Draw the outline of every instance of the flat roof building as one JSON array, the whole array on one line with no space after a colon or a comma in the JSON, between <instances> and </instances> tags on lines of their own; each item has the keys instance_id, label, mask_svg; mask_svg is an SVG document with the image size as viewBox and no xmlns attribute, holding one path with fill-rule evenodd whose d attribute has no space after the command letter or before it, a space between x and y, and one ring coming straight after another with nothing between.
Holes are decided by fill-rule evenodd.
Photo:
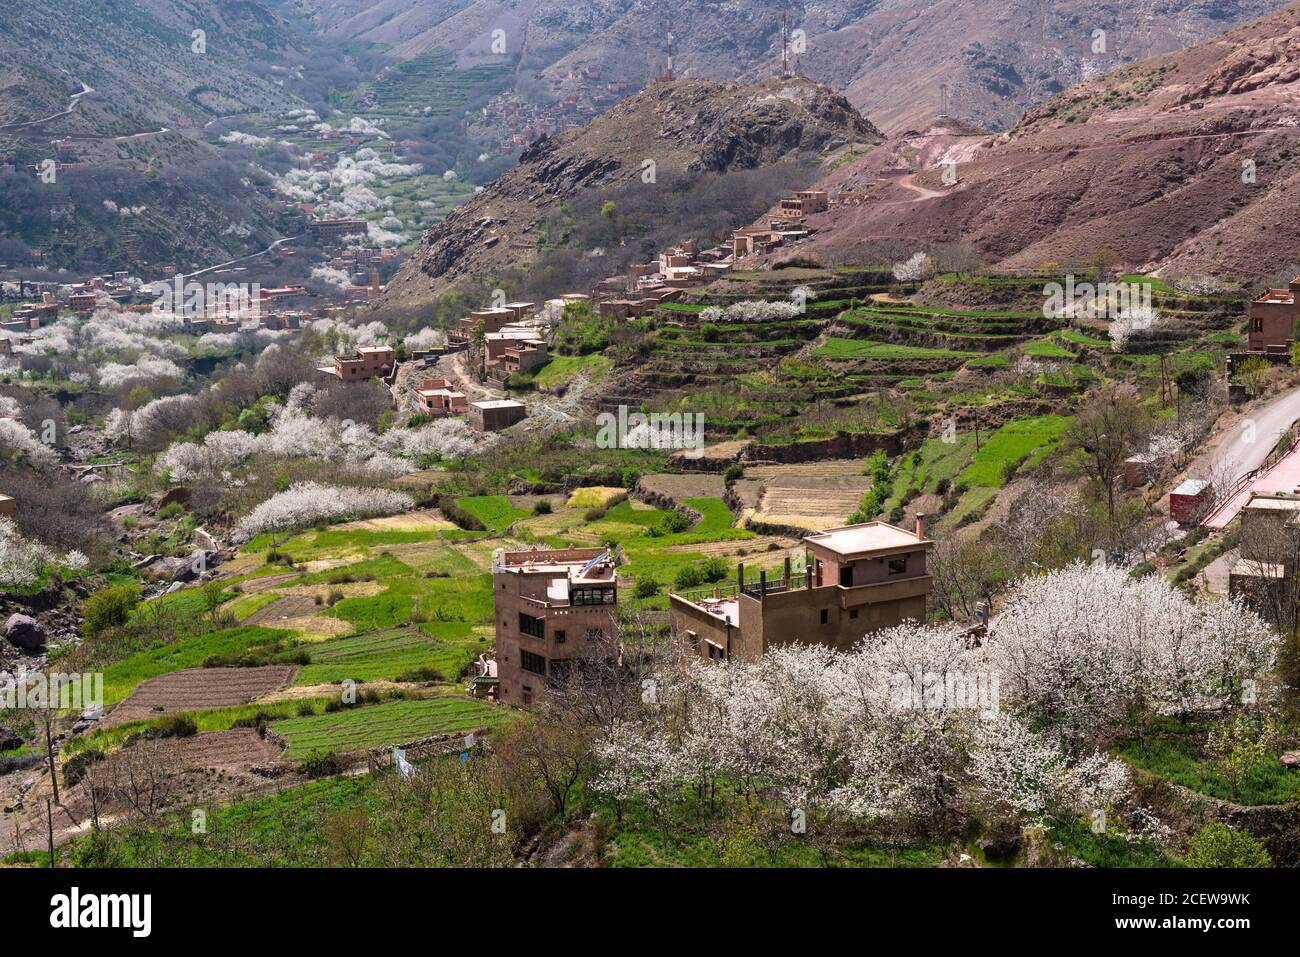
<instances>
[{"instance_id":1,"label":"flat roof building","mask_svg":"<svg viewBox=\"0 0 1300 957\"><path fill-rule=\"evenodd\" d=\"M1300 316L1300 307L1297 303L1297 295L1300 291L1300 276L1290 281L1287 289L1269 289L1251 301L1249 311L1248 346L1249 352L1288 353L1295 338L1296 321Z\"/></svg>"},{"instance_id":2,"label":"flat roof building","mask_svg":"<svg viewBox=\"0 0 1300 957\"><path fill-rule=\"evenodd\" d=\"M483 400L470 403L469 420L471 426L481 431L498 431L523 420L526 416L526 408L523 403L512 400Z\"/></svg>"},{"instance_id":3,"label":"flat roof building","mask_svg":"<svg viewBox=\"0 0 1300 957\"><path fill-rule=\"evenodd\" d=\"M700 656L718 660L757 661L769 648L790 644L817 644L840 650L852 647L873 631L894 626L906 620L925 621L932 580L925 563L933 542L925 537L923 516L918 516L914 532L881 521L841 527L805 537L805 571L795 574L787 556L782 574L771 577L760 571L757 581L747 580L743 563L738 565L736 583L684 595L670 594L670 614L675 632L684 637Z\"/></svg>"},{"instance_id":4,"label":"flat roof building","mask_svg":"<svg viewBox=\"0 0 1300 957\"><path fill-rule=\"evenodd\" d=\"M496 551L492 564L495 625L495 690L499 700L508 704L531 705L544 696L549 681L563 680L575 659L592 654L593 643L618 641L618 583L613 555L606 548L565 548L516 552Z\"/></svg>"}]
</instances>

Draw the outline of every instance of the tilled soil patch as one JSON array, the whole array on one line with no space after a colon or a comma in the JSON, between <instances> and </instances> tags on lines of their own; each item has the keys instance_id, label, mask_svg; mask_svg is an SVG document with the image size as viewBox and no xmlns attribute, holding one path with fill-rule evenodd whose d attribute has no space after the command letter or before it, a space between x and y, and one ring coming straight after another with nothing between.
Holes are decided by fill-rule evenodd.
<instances>
[{"instance_id":1,"label":"tilled soil patch","mask_svg":"<svg viewBox=\"0 0 1300 957\"><path fill-rule=\"evenodd\" d=\"M268 665L248 668L201 668L182 670L145 681L111 711L101 722L105 727L133 721L159 717L168 714L242 705L288 684L296 673L297 665Z\"/></svg>"}]
</instances>

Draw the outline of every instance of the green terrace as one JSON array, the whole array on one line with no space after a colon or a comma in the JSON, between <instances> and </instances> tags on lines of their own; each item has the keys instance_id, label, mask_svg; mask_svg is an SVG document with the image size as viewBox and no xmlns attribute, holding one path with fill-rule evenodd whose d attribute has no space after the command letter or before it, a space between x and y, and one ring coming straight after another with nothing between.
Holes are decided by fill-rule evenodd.
<instances>
[{"instance_id":1,"label":"green terrace","mask_svg":"<svg viewBox=\"0 0 1300 957\"><path fill-rule=\"evenodd\" d=\"M416 119L455 113L485 91L494 92L504 87L512 72L512 62L503 57L500 63L481 65L464 70L457 68L454 54L442 48L435 49L396 65L384 73L381 78L358 89L351 97L351 106L370 115L401 117Z\"/></svg>"}]
</instances>

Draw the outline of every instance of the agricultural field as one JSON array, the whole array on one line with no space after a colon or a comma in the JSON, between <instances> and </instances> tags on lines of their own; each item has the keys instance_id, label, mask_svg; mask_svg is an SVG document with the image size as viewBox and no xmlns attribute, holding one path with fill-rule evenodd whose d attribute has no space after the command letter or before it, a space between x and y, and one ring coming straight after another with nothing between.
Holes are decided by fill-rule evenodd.
<instances>
[{"instance_id":1,"label":"agricultural field","mask_svg":"<svg viewBox=\"0 0 1300 957\"><path fill-rule=\"evenodd\" d=\"M807 464L753 466L745 469L746 497L754 501L751 519L760 523L814 531L843 524L856 510L861 498L872 488L872 478L863 474L863 460L831 460Z\"/></svg>"},{"instance_id":2,"label":"agricultural field","mask_svg":"<svg viewBox=\"0 0 1300 957\"><path fill-rule=\"evenodd\" d=\"M478 66L467 70L457 69L454 54L444 49L437 48L391 67L378 79L359 88L352 96L352 107L370 115L404 119L416 119L461 112L467 104L503 87L511 74L509 64Z\"/></svg>"},{"instance_id":3,"label":"agricultural field","mask_svg":"<svg viewBox=\"0 0 1300 957\"><path fill-rule=\"evenodd\" d=\"M150 719L165 714L216 709L246 704L285 685L293 678L296 668L292 665L269 665L259 667L237 668L201 668L176 671L143 682L105 718L100 727Z\"/></svg>"},{"instance_id":4,"label":"agricultural field","mask_svg":"<svg viewBox=\"0 0 1300 957\"><path fill-rule=\"evenodd\" d=\"M269 728L289 742L284 757L290 760L306 758L313 752L331 752L342 754L379 747L401 745L427 737L495 727L509 720L510 712L494 705L463 697L443 696L426 699L398 700L276 722Z\"/></svg>"},{"instance_id":5,"label":"agricultural field","mask_svg":"<svg viewBox=\"0 0 1300 957\"><path fill-rule=\"evenodd\" d=\"M477 641L470 625L448 621L441 630L457 640L440 640L415 629L397 628L332 639L312 645L309 650L310 663L299 668L294 684L302 685L339 684L346 679L359 683L377 681L425 680L422 676L430 674L441 675L443 680L459 676L474 657L491 647L490 640Z\"/></svg>"}]
</instances>

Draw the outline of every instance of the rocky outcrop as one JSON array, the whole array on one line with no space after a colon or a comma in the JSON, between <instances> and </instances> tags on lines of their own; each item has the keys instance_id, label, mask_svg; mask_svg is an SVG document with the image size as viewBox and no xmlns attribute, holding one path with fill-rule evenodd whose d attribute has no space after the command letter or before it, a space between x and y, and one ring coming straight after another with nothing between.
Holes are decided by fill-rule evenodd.
<instances>
[{"instance_id":1,"label":"rocky outcrop","mask_svg":"<svg viewBox=\"0 0 1300 957\"><path fill-rule=\"evenodd\" d=\"M9 616L5 625L5 637L10 644L29 652L39 652L46 644L46 634L44 629L35 618L20 613L16 613Z\"/></svg>"},{"instance_id":2,"label":"rocky outcrop","mask_svg":"<svg viewBox=\"0 0 1300 957\"><path fill-rule=\"evenodd\" d=\"M619 190L651 183L668 184L674 177L756 169L802 157L818 157L827 149L850 143L878 143L882 136L841 94L804 78L748 84L694 80L654 83L580 129L537 140L522 154L518 165L424 234L419 248L385 291L384 305L408 307L428 303L469 277L500 277L508 271L525 271L538 255L540 225L561 206L597 195L617 199Z\"/></svg>"}]
</instances>

